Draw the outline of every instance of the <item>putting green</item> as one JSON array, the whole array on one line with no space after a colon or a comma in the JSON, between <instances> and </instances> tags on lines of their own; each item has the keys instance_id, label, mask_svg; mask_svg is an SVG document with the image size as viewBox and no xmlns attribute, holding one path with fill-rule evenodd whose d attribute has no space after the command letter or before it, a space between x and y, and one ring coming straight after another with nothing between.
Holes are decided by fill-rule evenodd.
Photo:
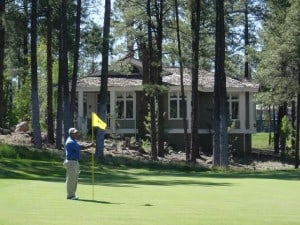
<instances>
[{"instance_id":1,"label":"putting green","mask_svg":"<svg viewBox=\"0 0 300 225\"><path fill-rule=\"evenodd\" d=\"M299 171L255 173L205 172L168 172L150 171L142 169L117 169L97 175L97 182L94 188L94 201L92 197L92 186L88 183L89 178L87 173L82 175L79 184L77 194L81 197L79 201L65 200L65 185L62 180L52 181L42 180L0 179L0 225L92 225L96 224L115 225L226 225L298 225L300 221L300 188Z\"/></svg>"}]
</instances>

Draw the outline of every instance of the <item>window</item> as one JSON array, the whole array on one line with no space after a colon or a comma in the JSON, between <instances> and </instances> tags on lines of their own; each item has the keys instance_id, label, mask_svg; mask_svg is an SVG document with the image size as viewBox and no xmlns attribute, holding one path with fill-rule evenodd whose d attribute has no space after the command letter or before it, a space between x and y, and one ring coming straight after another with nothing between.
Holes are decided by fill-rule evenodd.
<instances>
[{"instance_id":1,"label":"window","mask_svg":"<svg viewBox=\"0 0 300 225\"><path fill-rule=\"evenodd\" d=\"M117 118L120 119L133 119L134 117L134 112L133 105L134 107L133 100L134 100L132 92L119 92L117 93L116 94L116 110Z\"/></svg>"},{"instance_id":2,"label":"window","mask_svg":"<svg viewBox=\"0 0 300 225\"><path fill-rule=\"evenodd\" d=\"M172 119L182 119L184 115L184 107L186 107L186 103L185 106L182 100L181 93L179 92L172 92L170 93L169 94L169 118Z\"/></svg>"},{"instance_id":3,"label":"window","mask_svg":"<svg viewBox=\"0 0 300 225\"><path fill-rule=\"evenodd\" d=\"M229 109L228 107L229 119L232 120L239 120L239 96L236 94L228 94L227 100Z\"/></svg>"}]
</instances>

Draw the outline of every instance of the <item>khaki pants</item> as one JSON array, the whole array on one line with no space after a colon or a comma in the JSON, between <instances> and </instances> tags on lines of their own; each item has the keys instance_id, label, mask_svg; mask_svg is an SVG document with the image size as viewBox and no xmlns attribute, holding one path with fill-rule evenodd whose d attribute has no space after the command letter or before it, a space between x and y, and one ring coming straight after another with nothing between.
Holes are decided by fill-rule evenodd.
<instances>
[{"instance_id":1,"label":"khaki pants","mask_svg":"<svg viewBox=\"0 0 300 225\"><path fill-rule=\"evenodd\" d=\"M66 168L66 181L67 197L71 197L76 196L77 185L78 181L79 173L79 165L78 161L70 160L66 160L64 161L64 165Z\"/></svg>"}]
</instances>

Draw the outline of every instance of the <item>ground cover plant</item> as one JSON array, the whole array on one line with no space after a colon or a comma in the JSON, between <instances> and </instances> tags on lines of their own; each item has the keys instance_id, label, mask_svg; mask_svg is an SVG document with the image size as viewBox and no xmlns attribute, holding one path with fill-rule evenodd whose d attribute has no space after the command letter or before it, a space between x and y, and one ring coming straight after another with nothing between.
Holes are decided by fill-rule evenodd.
<instances>
[{"instance_id":1,"label":"ground cover plant","mask_svg":"<svg viewBox=\"0 0 300 225\"><path fill-rule=\"evenodd\" d=\"M168 165L159 167L157 163L150 163L118 158L109 158L105 161L96 164L96 180L94 188L94 200L92 195L91 174L91 167L89 155L85 156L81 165L81 171L78 191L79 201L66 200L64 179L65 171L62 165L62 155L45 154L44 158L40 151L33 152L27 148L16 149L12 146L6 146L6 156L0 156L0 224L11 225L54 224L71 225L78 224L133 225L154 224L158 225L195 224L216 225L223 224L268 225L299 224L300 218L299 210L300 203L298 199L300 187L300 170L270 170L264 171L210 170L199 167L178 166L173 169ZM14 153L8 154L11 149L15 149Z\"/></svg>"}]
</instances>

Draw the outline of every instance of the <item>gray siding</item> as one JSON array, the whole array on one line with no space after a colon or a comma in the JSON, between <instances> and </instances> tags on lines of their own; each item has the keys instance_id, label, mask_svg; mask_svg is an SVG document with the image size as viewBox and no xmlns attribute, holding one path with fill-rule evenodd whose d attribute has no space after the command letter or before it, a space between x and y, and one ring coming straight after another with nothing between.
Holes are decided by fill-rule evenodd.
<instances>
[{"instance_id":1,"label":"gray siding","mask_svg":"<svg viewBox=\"0 0 300 225\"><path fill-rule=\"evenodd\" d=\"M135 125L135 120L118 120L120 119L116 120L116 123L117 129L135 129L136 123Z\"/></svg>"}]
</instances>

